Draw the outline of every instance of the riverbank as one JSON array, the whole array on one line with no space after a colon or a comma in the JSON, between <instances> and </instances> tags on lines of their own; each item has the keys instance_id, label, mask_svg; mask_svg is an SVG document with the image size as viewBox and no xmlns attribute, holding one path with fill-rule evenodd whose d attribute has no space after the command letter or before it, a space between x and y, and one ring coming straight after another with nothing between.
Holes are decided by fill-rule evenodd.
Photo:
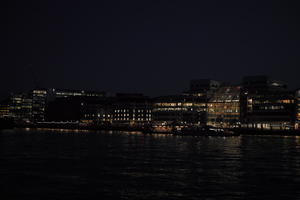
<instances>
[{"instance_id":1,"label":"riverbank","mask_svg":"<svg viewBox=\"0 0 300 200\"><path fill-rule=\"evenodd\" d=\"M99 131L103 130L112 131L140 131L146 134L164 134L183 135L184 137L184 134L176 134L175 132L169 131L166 132L154 131L148 127L137 126L133 127L122 125L124 126L100 125L91 125L87 126L85 125L81 125L77 123L44 123L34 124L18 125L14 124L9 121L5 121L5 123L1 123L0 130L4 129L21 128L32 128L34 129L39 128L58 129L62 129L85 130L94 130ZM270 130L254 129L250 129L241 128L237 129L231 129L229 130L234 131L235 135L272 135L293 136L300 136L300 130ZM192 134L192 136L203 136L200 134Z\"/></svg>"}]
</instances>

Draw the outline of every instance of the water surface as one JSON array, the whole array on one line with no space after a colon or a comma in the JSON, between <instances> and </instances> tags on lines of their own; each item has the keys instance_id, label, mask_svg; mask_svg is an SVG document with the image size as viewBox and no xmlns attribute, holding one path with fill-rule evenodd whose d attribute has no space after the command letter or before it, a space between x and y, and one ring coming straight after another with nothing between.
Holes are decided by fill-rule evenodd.
<instances>
[{"instance_id":1,"label":"water surface","mask_svg":"<svg viewBox=\"0 0 300 200\"><path fill-rule=\"evenodd\" d=\"M106 199L111 198L136 200L151 199L206 199L300 199L300 137L266 136L214 137L185 137L166 135L144 135L140 133L98 131L73 131L17 129L13 130L4 130L0 134L0 195L6 199L52 200L57 199Z\"/></svg>"}]
</instances>

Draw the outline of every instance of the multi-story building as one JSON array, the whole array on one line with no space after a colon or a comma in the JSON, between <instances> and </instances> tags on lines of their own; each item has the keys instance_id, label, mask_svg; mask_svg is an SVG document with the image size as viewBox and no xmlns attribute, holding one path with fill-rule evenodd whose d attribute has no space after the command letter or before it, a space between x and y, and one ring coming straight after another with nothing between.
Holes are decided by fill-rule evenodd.
<instances>
[{"instance_id":1,"label":"multi-story building","mask_svg":"<svg viewBox=\"0 0 300 200\"><path fill-rule=\"evenodd\" d=\"M25 93L21 93L19 94L13 94L6 100L4 105L0 106L2 107L2 114L4 114L4 116L8 118L12 118L15 122L20 123L30 123L32 120L32 97Z\"/></svg>"},{"instance_id":2,"label":"multi-story building","mask_svg":"<svg viewBox=\"0 0 300 200\"><path fill-rule=\"evenodd\" d=\"M21 105L22 113L22 117L21 117L23 122L28 123L29 123L33 122L33 118L34 116L32 114L32 108L33 104L32 97L27 94L24 94L22 100L22 107Z\"/></svg>"},{"instance_id":3,"label":"multi-story building","mask_svg":"<svg viewBox=\"0 0 300 200\"><path fill-rule=\"evenodd\" d=\"M147 125L151 123L152 119L152 101L149 97L145 96L142 94L117 94L113 104L112 107L113 125L118 126L133 126L131 127Z\"/></svg>"},{"instance_id":4,"label":"multi-story building","mask_svg":"<svg viewBox=\"0 0 300 200\"><path fill-rule=\"evenodd\" d=\"M32 100L32 118L33 122L41 122L45 121L45 113L47 97L47 89L35 89L30 92Z\"/></svg>"},{"instance_id":5,"label":"multi-story building","mask_svg":"<svg viewBox=\"0 0 300 200\"><path fill-rule=\"evenodd\" d=\"M53 99L59 98L76 97L80 96L83 97L103 97L105 96L105 92L87 91L83 90L79 90L61 89L49 89L48 92L48 101L55 100Z\"/></svg>"},{"instance_id":6,"label":"multi-story building","mask_svg":"<svg viewBox=\"0 0 300 200\"><path fill-rule=\"evenodd\" d=\"M209 101L208 106L208 120L207 124L213 126L217 127L230 128L236 128L240 126L240 86L223 86L217 91Z\"/></svg>"},{"instance_id":7,"label":"multi-story building","mask_svg":"<svg viewBox=\"0 0 300 200\"><path fill-rule=\"evenodd\" d=\"M113 117L113 113L112 104L114 99L109 97L105 98L98 98L94 100L96 101L92 101L86 102L83 106L83 113L81 121L81 123L88 125L111 125L112 123Z\"/></svg>"},{"instance_id":8,"label":"multi-story building","mask_svg":"<svg viewBox=\"0 0 300 200\"><path fill-rule=\"evenodd\" d=\"M51 111L55 110L55 112L52 116L56 115L56 117L61 119L65 119L63 116L67 115L73 112L71 109L70 112L66 113L61 112L61 110L65 110L73 105L74 101L70 99L66 100L62 100L58 102L52 103L54 101L57 99L65 99L73 97L85 98L99 98L105 96L105 92L98 92L78 90L67 90L45 89L34 89L27 93L12 94L7 103L0 106L0 116L7 116L14 119L18 123L31 123L44 122L47 108L47 103L51 103L51 107ZM65 107L61 107L60 110L52 107L54 105L65 105ZM76 114L74 117L77 119ZM69 102L71 103L69 106ZM61 113L61 115L58 114Z\"/></svg>"},{"instance_id":9,"label":"multi-story building","mask_svg":"<svg viewBox=\"0 0 300 200\"><path fill-rule=\"evenodd\" d=\"M279 81L274 81L265 76L254 76L252 77L245 77L243 80L243 86L241 94L241 111L242 127L260 129L271 129L275 130L286 129L293 129L295 116L295 111L294 92L289 91L286 89L286 85Z\"/></svg>"},{"instance_id":10,"label":"multi-story building","mask_svg":"<svg viewBox=\"0 0 300 200\"><path fill-rule=\"evenodd\" d=\"M0 102L0 118L9 118L11 117L10 112L10 103L9 99L6 99Z\"/></svg>"},{"instance_id":11,"label":"multi-story building","mask_svg":"<svg viewBox=\"0 0 300 200\"><path fill-rule=\"evenodd\" d=\"M158 97L154 99L153 112L153 128L160 129L169 131L172 127L177 126L199 125L205 123L206 123L206 112L207 107L206 98L202 96L180 95L174 95L170 96L164 96Z\"/></svg>"},{"instance_id":12,"label":"multi-story building","mask_svg":"<svg viewBox=\"0 0 300 200\"><path fill-rule=\"evenodd\" d=\"M86 120L92 119L92 117L97 117L93 115L95 111L96 113L96 110L91 114L92 111L90 111L91 107L88 105L96 105L98 102L99 98L98 97L94 97L88 96L90 97L82 96L71 96L73 97L60 98L56 98L55 100L48 102L47 106L46 117L46 121L51 122L80 122L80 121L85 119ZM92 107L95 109L97 108L96 107Z\"/></svg>"},{"instance_id":13,"label":"multi-story building","mask_svg":"<svg viewBox=\"0 0 300 200\"><path fill-rule=\"evenodd\" d=\"M300 128L300 89L299 89L295 91L297 92L296 93L295 97L297 98L295 98L296 102L295 104L296 108L295 111L296 109L295 124L295 129L299 130Z\"/></svg>"},{"instance_id":14,"label":"multi-story building","mask_svg":"<svg viewBox=\"0 0 300 200\"><path fill-rule=\"evenodd\" d=\"M12 117L16 120L20 120L22 117L22 106L23 98L23 94L12 94L11 99L11 103L10 110Z\"/></svg>"},{"instance_id":15,"label":"multi-story building","mask_svg":"<svg viewBox=\"0 0 300 200\"><path fill-rule=\"evenodd\" d=\"M105 92L100 92L80 90L56 89L48 89L47 92L46 121L70 121L75 122L82 120L87 123L88 122L94 121L93 117L97 116L99 115L93 112L97 112L97 101L101 98L105 96ZM84 112L88 112L85 115ZM94 109L92 112L92 108Z\"/></svg>"}]
</instances>

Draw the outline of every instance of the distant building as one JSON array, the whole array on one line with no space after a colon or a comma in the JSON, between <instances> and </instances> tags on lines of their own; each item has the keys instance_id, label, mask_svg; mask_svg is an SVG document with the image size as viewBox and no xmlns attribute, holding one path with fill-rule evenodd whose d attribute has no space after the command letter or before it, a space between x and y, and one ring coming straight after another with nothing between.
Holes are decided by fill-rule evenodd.
<instances>
[{"instance_id":1,"label":"distant building","mask_svg":"<svg viewBox=\"0 0 300 200\"><path fill-rule=\"evenodd\" d=\"M33 122L44 122L45 120L45 114L47 95L47 89L35 89L31 91L32 103L32 116Z\"/></svg>"},{"instance_id":2,"label":"distant building","mask_svg":"<svg viewBox=\"0 0 300 200\"><path fill-rule=\"evenodd\" d=\"M103 97L105 96L105 92L89 91L83 90L79 90L61 89L49 89L48 92L48 101L50 101L56 98L60 98L75 97L79 96L88 97Z\"/></svg>"},{"instance_id":3,"label":"distant building","mask_svg":"<svg viewBox=\"0 0 300 200\"><path fill-rule=\"evenodd\" d=\"M208 104L208 120L207 124L213 126L217 127L230 128L235 128L239 127L240 123L240 86L223 86L217 91L209 101Z\"/></svg>"},{"instance_id":4,"label":"distant building","mask_svg":"<svg viewBox=\"0 0 300 200\"><path fill-rule=\"evenodd\" d=\"M8 99L6 99L0 102L0 118L9 118L11 117L10 112L10 100Z\"/></svg>"},{"instance_id":5,"label":"distant building","mask_svg":"<svg viewBox=\"0 0 300 200\"><path fill-rule=\"evenodd\" d=\"M56 98L55 100L48 102L47 107L46 117L46 121L51 122L79 122L83 119L85 119L85 115L86 113L86 120L91 118L88 117L94 117L93 115L91 116L87 116L89 114L84 112L86 111L87 113L87 105L92 105L97 104L97 103L99 99L98 97L90 96L69 96L71 97L61 98Z\"/></svg>"},{"instance_id":6,"label":"distant building","mask_svg":"<svg viewBox=\"0 0 300 200\"><path fill-rule=\"evenodd\" d=\"M294 92L286 90L286 85L279 81L274 81L265 76L255 76L251 77L245 77L243 80L243 85L241 95L241 111L242 127L252 128L259 129L293 129L295 116L295 111Z\"/></svg>"},{"instance_id":7,"label":"distant building","mask_svg":"<svg viewBox=\"0 0 300 200\"><path fill-rule=\"evenodd\" d=\"M131 126L141 126L150 124L152 120L152 101L149 97L145 96L142 94L125 94L119 93L118 95L117 93L114 102L112 106L113 111L112 116L113 114L113 122L112 120L113 125L118 126L122 126L126 125Z\"/></svg>"},{"instance_id":8,"label":"distant building","mask_svg":"<svg viewBox=\"0 0 300 200\"><path fill-rule=\"evenodd\" d=\"M84 115L84 110L87 109L86 105L95 105L99 98L105 97L105 92L88 91L82 90L58 89L48 89L46 99L46 121L66 121L77 122L81 120L90 121L89 117L93 114L88 114ZM88 119L84 119L86 115ZM91 102L91 104L87 104Z\"/></svg>"},{"instance_id":9,"label":"distant building","mask_svg":"<svg viewBox=\"0 0 300 200\"><path fill-rule=\"evenodd\" d=\"M200 125L201 124L206 123L206 113L207 109L206 98L202 96L177 95L172 95L170 96L164 96L158 97L154 99L153 112L153 124L156 129L170 129L174 126Z\"/></svg>"},{"instance_id":10,"label":"distant building","mask_svg":"<svg viewBox=\"0 0 300 200\"><path fill-rule=\"evenodd\" d=\"M273 91L286 90L287 88L287 84L281 81L275 80L270 79L268 76L262 75L260 76L247 76L243 77L242 84L244 92L245 91L253 93L257 92L268 91Z\"/></svg>"},{"instance_id":11,"label":"distant building","mask_svg":"<svg viewBox=\"0 0 300 200\"><path fill-rule=\"evenodd\" d=\"M11 97L10 102L11 100L10 105L10 110L9 108L12 117L15 121L19 121L22 120L23 116L22 108L23 98L24 94L12 94Z\"/></svg>"},{"instance_id":12,"label":"distant building","mask_svg":"<svg viewBox=\"0 0 300 200\"><path fill-rule=\"evenodd\" d=\"M81 120L82 123L88 125L111 125L112 123L113 117L113 113L112 104L114 100L114 99L110 97L104 98L98 98L94 100L96 101L89 101L84 103L83 108L83 114Z\"/></svg>"},{"instance_id":13,"label":"distant building","mask_svg":"<svg viewBox=\"0 0 300 200\"><path fill-rule=\"evenodd\" d=\"M26 123L32 123L34 118L32 110L33 106L33 101L31 96L27 94L25 94L23 95L22 104L22 117L21 117L23 122ZM44 112L43 115L44 117Z\"/></svg>"},{"instance_id":14,"label":"distant building","mask_svg":"<svg viewBox=\"0 0 300 200\"><path fill-rule=\"evenodd\" d=\"M300 128L300 90L299 88L296 92L295 98L296 100L295 107L296 105L296 112L295 121L296 119L295 125L295 129L299 130Z\"/></svg>"},{"instance_id":15,"label":"distant building","mask_svg":"<svg viewBox=\"0 0 300 200\"><path fill-rule=\"evenodd\" d=\"M13 119L16 123L22 123L20 124L27 123L31 123L32 121L32 99L30 95L25 93L21 93L19 94L13 94L0 105L0 117L4 117Z\"/></svg>"}]
</instances>

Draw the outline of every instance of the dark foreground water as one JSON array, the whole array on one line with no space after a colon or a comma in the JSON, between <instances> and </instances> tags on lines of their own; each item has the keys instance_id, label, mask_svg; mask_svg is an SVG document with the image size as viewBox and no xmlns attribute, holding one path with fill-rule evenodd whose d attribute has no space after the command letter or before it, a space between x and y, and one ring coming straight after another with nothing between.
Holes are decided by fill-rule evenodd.
<instances>
[{"instance_id":1,"label":"dark foreground water","mask_svg":"<svg viewBox=\"0 0 300 200\"><path fill-rule=\"evenodd\" d=\"M0 199L6 200L15 199L45 200L66 199L128 199L132 200L155 199L208 199L300 199L300 137L264 136L245 136L228 138L214 137L207 138L177 137L166 135L144 135L139 133L117 132L99 132L39 130L24 130L1 131L0 136Z\"/></svg>"}]
</instances>

